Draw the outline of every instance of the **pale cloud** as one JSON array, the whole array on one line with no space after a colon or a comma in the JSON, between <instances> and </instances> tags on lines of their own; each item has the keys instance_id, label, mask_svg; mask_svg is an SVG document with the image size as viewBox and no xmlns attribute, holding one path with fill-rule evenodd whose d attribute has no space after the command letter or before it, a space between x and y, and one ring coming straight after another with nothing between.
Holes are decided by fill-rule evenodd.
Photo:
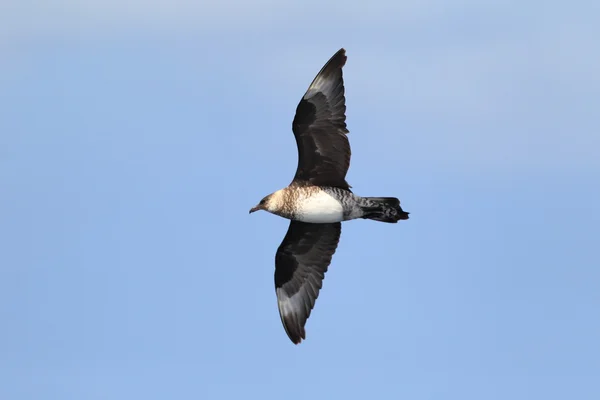
<instances>
[{"instance_id":1,"label":"pale cloud","mask_svg":"<svg viewBox=\"0 0 600 400\"><path fill-rule=\"evenodd\" d=\"M168 32L187 31L260 30L269 22L277 24L290 18L306 22L307 31L313 29L312 24L315 20L344 22L344 20L377 23L395 23L399 28L446 19L450 16L482 11L494 12L511 7L509 3L496 0L483 3L476 0L463 0L450 3L443 0L408 0L399 2L391 0L363 2L329 1L314 1L238 0L72 0L36 1L6 0L0 3L0 31L5 37L14 38L32 37L48 35L110 35L122 30L140 29Z\"/></svg>"},{"instance_id":2,"label":"pale cloud","mask_svg":"<svg viewBox=\"0 0 600 400\"><path fill-rule=\"evenodd\" d=\"M254 31L264 29L266 24L284 24L288 21L303 22L301 34L327 28L327 23L340 26L351 32L357 24L369 24L373 26L393 24L399 34L419 26L431 30L448 21L464 20L470 23L507 23L506 30L510 32L515 21L524 24L536 24L553 14L559 16L579 13L593 22L594 0L582 1L576 8L541 1L525 2L514 0L492 0L483 2L478 0L460 0L449 2L445 0L373 0L366 2L336 0L332 1L310 0L287 1L267 0L42 0L5 0L0 3L0 30L5 38L15 38L72 34L89 35L111 35L122 30L144 30L168 32L189 31L216 31L233 30Z\"/></svg>"},{"instance_id":3,"label":"pale cloud","mask_svg":"<svg viewBox=\"0 0 600 400\"><path fill-rule=\"evenodd\" d=\"M140 30L171 32L212 29L220 27L232 28L241 24L245 26L268 21L273 14L264 11L272 8L277 16L278 1L274 0L256 0L250 1L232 0L216 1L170 0L90 0L86 1L76 0L30 1L8 0L0 4L0 31L7 37L14 39L49 36L75 35L90 36L110 36L121 31Z\"/></svg>"},{"instance_id":4,"label":"pale cloud","mask_svg":"<svg viewBox=\"0 0 600 400\"><path fill-rule=\"evenodd\" d=\"M15 0L0 2L0 37L12 44L51 37L108 37L132 31L171 35L183 32L201 33L204 39L216 33L257 34L265 41L260 50L256 47L244 68L261 85L278 89L280 97L293 96L292 104L306 87L323 62L341 46L347 47L349 59L346 69L352 123L371 118L364 123L376 130L397 122L393 129L416 129L401 135L391 132L386 140L407 143L413 150L403 156L468 164L510 166L574 163L599 167L600 129L596 108L600 101L600 51L597 42L600 28L593 17L593 2L583 2L577 7L538 2L464 0L460 1L427 0L351 2L253 0L206 1L190 0L129 0L29 2ZM301 28L285 35L285 41L277 36L277 30L291 21Z\"/></svg>"}]
</instances>

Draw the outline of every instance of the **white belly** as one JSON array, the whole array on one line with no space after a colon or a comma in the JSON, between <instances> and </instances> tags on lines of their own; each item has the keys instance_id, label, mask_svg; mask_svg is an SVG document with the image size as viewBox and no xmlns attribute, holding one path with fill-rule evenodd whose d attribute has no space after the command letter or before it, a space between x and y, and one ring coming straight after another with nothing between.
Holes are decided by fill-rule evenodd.
<instances>
[{"instance_id":1,"label":"white belly","mask_svg":"<svg viewBox=\"0 0 600 400\"><path fill-rule=\"evenodd\" d=\"M299 208L297 212L296 218L302 222L315 223L330 223L343 221L343 208L339 201L325 192L316 192L312 196L299 199Z\"/></svg>"}]
</instances>

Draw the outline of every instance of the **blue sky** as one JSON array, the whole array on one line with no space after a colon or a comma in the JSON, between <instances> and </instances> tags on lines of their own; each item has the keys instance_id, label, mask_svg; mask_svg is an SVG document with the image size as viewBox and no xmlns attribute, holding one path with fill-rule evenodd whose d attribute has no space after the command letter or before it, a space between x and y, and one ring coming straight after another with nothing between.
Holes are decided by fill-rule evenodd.
<instances>
[{"instance_id":1,"label":"blue sky","mask_svg":"<svg viewBox=\"0 0 600 400\"><path fill-rule=\"evenodd\" d=\"M596 399L600 397L599 236L600 65L598 7L593 1L564 4L542 2L416 1L325 2L233 1L209 4L189 1L91 1L9 2L0 5L0 312L0 399L234 399L242 397L268 399ZM279 320L273 283L274 255L289 222L266 213L248 214L248 209L265 195L290 183L298 159L290 126L297 103L319 68L342 46L349 56L345 71L348 123L353 154L348 180L358 195L399 197L412 219L395 225L356 220L344 224L341 241L308 325L306 341L295 347L286 336Z\"/></svg>"}]
</instances>

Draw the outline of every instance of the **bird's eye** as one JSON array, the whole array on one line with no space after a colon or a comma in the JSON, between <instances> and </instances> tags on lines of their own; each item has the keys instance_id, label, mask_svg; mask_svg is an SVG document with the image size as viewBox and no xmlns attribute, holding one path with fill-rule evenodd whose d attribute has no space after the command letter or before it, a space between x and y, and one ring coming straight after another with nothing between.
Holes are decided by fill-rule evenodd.
<instances>
[{"instance_id":1,"label":"bird's eye","mask_svg":"<svg viewBox=\"0 0 600 400\"><path fill-rule=\"evenodd\" d=\"M261 206L263 204L265 204L265 199L262 199L260 202Z\"/></svg>"}]
</instances>

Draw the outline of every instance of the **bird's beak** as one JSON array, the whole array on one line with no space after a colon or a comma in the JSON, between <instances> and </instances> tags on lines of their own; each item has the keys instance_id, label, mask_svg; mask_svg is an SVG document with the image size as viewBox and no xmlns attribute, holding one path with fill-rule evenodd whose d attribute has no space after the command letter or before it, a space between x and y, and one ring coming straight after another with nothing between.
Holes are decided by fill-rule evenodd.
<instances>
[{"instance_id":1,"label":"bird's beak","mask_svg":"<svg viewBox=\"0 0 600 400\"><path fill-rule=\"evenodd\" d=\"M250 209L249 213L251 214L252 213L256 211L260 210L260 209L259 205L256 206Z\"/></svg>"}]
</instances>

